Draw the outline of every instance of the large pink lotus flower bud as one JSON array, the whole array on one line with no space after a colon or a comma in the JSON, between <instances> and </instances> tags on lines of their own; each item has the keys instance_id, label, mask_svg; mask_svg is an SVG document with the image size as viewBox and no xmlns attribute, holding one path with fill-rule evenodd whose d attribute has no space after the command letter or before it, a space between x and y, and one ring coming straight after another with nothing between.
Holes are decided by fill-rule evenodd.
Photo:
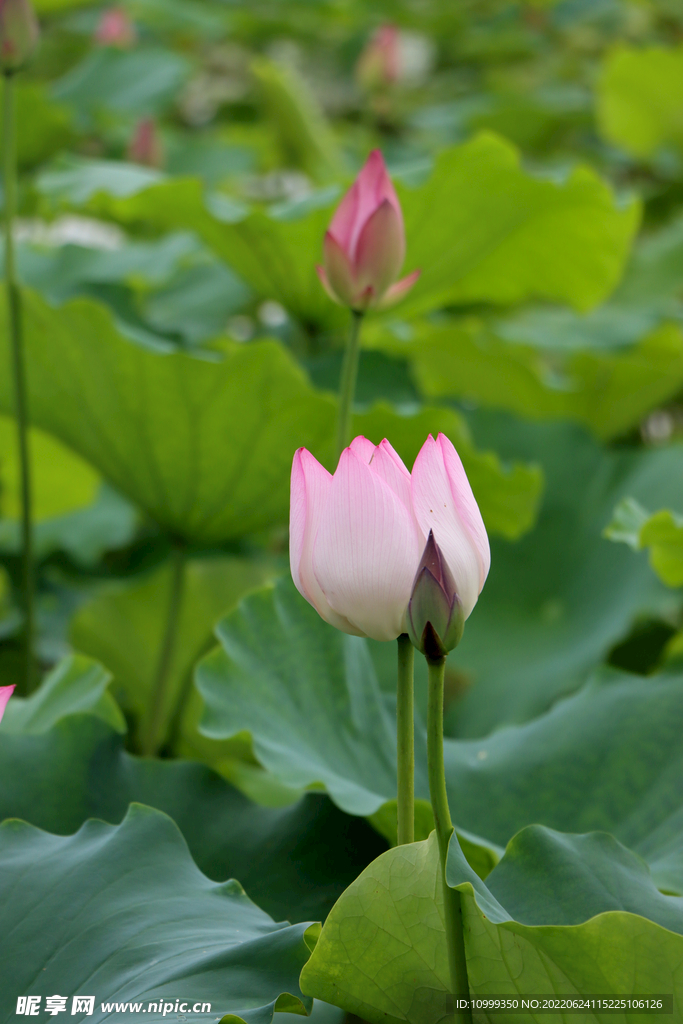
<instances>
[{"instance_id":1,"label":"large pink lotus flower bud","mask_svg":"<svg viewBox=\"0 0 683 1024\"><path fill-rule=\"evenodd\" d=\"M438 575L440 584L446 579L446 598L452 611L456 597L464 621L473 609L488 572L490 556L485 528L461 462L450 441L441 433L435 442L430 436L417 457L412 476L386 439L378 446L359 436L343 451L333 476L304 448L297 450L292 467L290 525L290 561L292 576L298 590L326 621L345 632L380 640L392 640L408 630L408 608L431 531L446 567ZM434 628L445 632L440 618Z\"/></svg>"},{"instance_id":2,"label":"large pink lotus flower bud","mask_svg":"<svg viewBox=\"0 0 683 1024\"><path fill-rule=\"evenodd\" d=\"M132 139L128 147L127 156L130 161L150 167L159 168L163 165L164 159L163 145L154 119L148 116L138 122Z\"/></svg>"},{"instance_id":3,"label":"large pink lotus flower bud","mask_svg":"<svg viewBox=\"0 0 683 1024\"><path fill-rule=\"evenodd\" d=\"M95 41L101 45L125 49L135 45L137 38L135 27L126 10L120 7L111 7L102 12L94 35Z\"/></svg>"},{"instance_id":4,"label":"large pink lotus flower bud","mask_svg":"<svg viewBox=\"0 0 683 1024\"><path fill-rule=\"evenodd\" d=\"M400 204L380 151L374 150L337 209L324 239L324 265L316 268L323 286L334 301L360 312L373 308L385 308L400 300L412 287L421 272L417 270L397 282L405 258L406 248L404 224Z\"/></svg>"},{"instance_id":5,"label":"large pink lotus flower bud","mask_svg":"<svg viewBox=\"0 0 683 1024\"><path fill-rule=\"evenodd\" d=\"M2 720L7 704L14 691L15 687L13 684L8 686L0 686L0 721Z\"/></svg>"},{"instance_id":6,"label":"large pink lotus flower bud","mask_svg":"<svg viewBox=\"0 0 683 1024\"><path fill-rule=\"evenodd\" d=\"M399 80L401 69L400 31L395 24L383 24L376 30L360 55L356 67L356 78L360 85L368 91L391 87Z\"/></svg>"},{"instance_id":7,"label":"large pink lotus flower bud","mask_svg":"<svg viewBox=\"0 0 683 1024\"><path fill-rule=\"evenodd\" d=\"M39 28L37 19L30 0L0 0L0 72L11 73L20 70L32 55L39 41Z\"/></svg>"}]
</instances>

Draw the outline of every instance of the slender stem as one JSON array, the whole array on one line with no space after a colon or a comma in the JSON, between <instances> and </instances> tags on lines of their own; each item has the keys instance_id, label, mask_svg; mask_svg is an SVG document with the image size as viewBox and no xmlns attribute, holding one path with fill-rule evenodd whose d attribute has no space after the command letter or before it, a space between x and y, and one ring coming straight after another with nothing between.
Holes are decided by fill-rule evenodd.
<instances>
[{"instance_id":1,"label":"slender stem","mask_svg":"<svg viewBox=\"0 0 683 1024\"><path fill-rule=\"evenodd\" d=\"M5 276L14 391L14 398L20 471L21 499L22 577L21 593L24 619L23 626L23 689L26 694L31 692L33 680L33 641L35 628L31 482L28 441L28 420L26 380L22 330L21 302L16 273L13 236L13 224L17 207L17 181L14 76L5 72L3 104L3 161Z\"/></svg>"},{"instance_id":2,"label":"slender stem","mask_svg":"<svg viewBox=\"0 0 683 1024\"><path fill-rule=\"evenodd\" d=\"M337 424L337 453L338 457L351 440L352 409L353 405L358 367L360 330L363 317L363 312L352 310L352 322L343 360L339 391L339 404Z\"/></svg>"},{"instance_id":3,"label":"slender stem","mask_svg":"<svg viewBox=\"0 0 683 1024\"><path fill-rule=\"evenodd\" d=\"M428 711L428 771L431 800L439 848L444 898L444 909L449 968L453 996L458 997L469 997L469 990L460 895L458 891L449 887L446 880L446 864L449 842L454 829L450 815L446 788L443 749L443 709L445 658L433 659L427 658L429 674ZM455 1010L456 1019L471 1024L471 1010Z\"/></svg>"},{"instance_id":4,"label":"slender stem","mask_svg":"<svg viewBox=\"0 0 683 1024\"><path fill-rule=\"evenodd\" d=\"M414 686L413 682L414 650L407 633L398 636L397 733L397 837L398 845L414 842Z\"/></svg>"},{"instance_id":5,"label":"slender stem","mask_svg":"<svg viewBox=\"0 0 683 1024\"><path fill-rule=\"evenodd\" d=\"M166 622L158 659L154 683L151 696L141 728L141 747L143 754L150 756L156 754L163 741L163 727L167 711L170 671L178 629L185 582L186 553L182 546L174 546L172 556L170 588Z\"/></svg>"}]
</instances>

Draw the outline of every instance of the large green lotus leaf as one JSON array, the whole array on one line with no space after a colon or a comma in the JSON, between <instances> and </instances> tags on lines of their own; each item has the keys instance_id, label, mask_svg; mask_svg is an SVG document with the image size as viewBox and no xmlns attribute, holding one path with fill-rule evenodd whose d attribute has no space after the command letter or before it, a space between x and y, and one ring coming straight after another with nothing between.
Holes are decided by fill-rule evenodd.
<instances>
[{"instance_id":1,"label":"large green lotus leaf","mask_svg":"<svg viewBox=\"0 0 683 1024\"><path fill-rule=\"evenodd\" d=\"M509 303L531 296L559 300L584 310L598 304L618 282L639 218L636 204L618 208L610 189L585 167L576 168L563 184L540 180L521 169L518 152L507 142L491 134L483 134L467 144L446 151L437 158L433 174L421 189L400 191L405 213L410 269L415 265L423 270L401 313L416 313L441 305L482 301Z\"/></svg>"},{"instance_id":2,"label":"large green lotus leaf","mask_svg":"<svg viewBox=\"0 0 683 1024\"><path fill-rule=\"evenodd\" d=\"M63 103L73 106L82 117L105 109L120 113L141 115L155 113L168 106L189 74L190 67L186 59L178 53L158 48L139 48L132 50L124 50L114 47L98 47L88 53L84 59L53 86L53 95Z\"/></svg>"},{"instance_id":3,"label":"large green lotus leaf","mask_svg":"<svg viewBox=\"0 0 683 1024\"><path fill-rule=\"evenodd\" d=\"M535 822L570 831L607 828L630 846L643 849L664 889L683 892L683 813L679 780L683 758L683 678L681 671L646 679L610 670L530 723L495 730L483 740L445 740L448 790L457 827L500 847L523 826ZM332 629L285 580L251 595L217 626L221 645L198 665L197 684L206 706L201 730L218 741L248 730L259 762L286 785L299 787L324 785L334 801L350 814L371 815L396 794L396 744L394 710L382 691L395 689L395 662L392 657L373 659L374 645ZM428 800L425 730L419 715L416 724L416 797ZM395 656L394 644L380 646Z\"/></svg>"},{"instance_id":4,"label":"large green lotus leaf","mask_svg":"<svg viewBox=\"0 0 683 1024\"><path fill-rule=\"evenodd\" d=\"M29 436L29 449L31 458L33 513L34 523L90 506L96 496L100 482L98 474L82 459L52 436L37 428L31 428ZM16 422L10 416L0 416L0 507L3 517L18 519L21 514L21 497Z\"/></svg>"},{"instance_id":5,"label":"large green lotus leaf","mask_svg":"<svg viewBox=\"0 0 683 1024\"><path fill-rule=\"evenodd\" d=\"M448 974L443 917L443 893L438 876L438 849L433 835L429 840L394 848L372 862L344 893L329 915L310 959L302 972L300 983L303 991L340 1006L371 1024L407 1022L411 1024L434 1024L447 1017Z\"/></svg>"},{"instance_id":6,"label":"large green lotus leaf","mask_svg":"<svg viewBox=\"0 0 683 1024\"><path fill-rule=\"evenodd\" d=\"M109 160L86 160L70 154L62 156L53 164L38 174L36 181L39 191L56 207L63 205L79 205L85 203L94 196L103 193L113 197L128 197L165 179L161 171L138 164ZM94 255L95 265L99 258Z\"/></svg>"},{"instance_id":7,"label":"large green lotus leaf","mask_svg":"<svg viewBox=\"0 0 683 1024\"><path fill-rule=\"evenodd\" d=\"M134 805L120 826L89 820L74 837L55 836L15 819L0 825L0 952L3 982L0 997L0 1020L14 1021L19 995L95 995L94 1014L76 1013L76 1020L103 1021L117 1017L115 1006L105 1010L103 1002L142 1001L137 1012L128 1010L126 1019L144 1021L148 1000L184 998L209 1002L217 1017L229 1012L249 1024L266 1024L277 1007L305 1013L296 980L308 953L303 936L305 925L277 924L247 897L239 882L213 883L195 866L178 828L165 814L141 805ZM199 1020L201 1015L189 1013L188 1019Z\"/></svg>"},{"instance_id":8,"label":"large green lotus leaf","mask_svg":"<svg viewBox=\"0 0 683 1024\"><path fill-rule=\"evenodd\" d=\"M618 281L639 218L637 204L618 207L609 188L587 168L579 168L562 184L542 180L522 170L515 147L494 135L484 134L465 144L439 153L431 176L420 188L398 187L406 221L408 252L406 271L421 267L422 275L400 311L411 314L449 304L482 301L509 303L533 296L562 301L584 310L604 299ZM93 193L94 209L129 222L144 222L167 228L191 227L260 294L278 300L305 323L341 322L321 288L314 269L339 190L324 191L303 202L250 213L219 195L204 200L199 182L188 179L160 183L117 201Z\"/></svg>"},{"instance_id":9,"label":"large green lotus leaf","mask_svg":"<svg viewBox=\"0 0 683 1024\"><path fill-rule=\"evenodd\" d=\"M142 715L150 699L167 618L171 581L171 566L166 564L141 581L112 584L90 602L81 607L72 621L70 635L75 648L105 664L116 680L114 686L121 705L137 720ZM184 586L179 622L175 635L164 708L164 734L168 731L169 719L186 686L195 662L210 644L212 627L221 615L233 607L246 591L263 583L274 572L270 562L231 557L189 561L185 565Z\"/></svg>"},{"instance_id":10,"label":"large green lotus leaf","mask_svg":"<svg viewBox=\"0 0 683 1024\"><path fill-rule=\"evenodd\" d=\"M283 346L269 340L245 346L227 343L216 362L179 352L155 353L130 342L119 334L108 310L92 301L79 299L54 310L33 293L26 293L26 342L30 376L30 407L35 424L52 433L95 467L123 494L132 499L172 535L207 545L286 520L289 501L289 480L293 451L304 445L325 463L331 462L335 414L334 398L314 391ZM430 430L454 434L490 530L513 538L528 529L534 519L541 483L537 469L517 466L508 471L490 454L475 451L459 414L435 408L407 417L381 407L356 419L355 431L365 430L379 442L386 433L410 466ZM0 376L0 408L11 409L10 375Z\"/></svg>"},{"instance_id":11,"label":"large green lotus leaf","mask_svg":"<svg viewBox=\"0 0 683 1024\"><path fill-rule=\"evenodd\" d=\"M448 882L461 891L470 995L577 997L590 993L629 996L673 993L675 1014L683 1003L680 963L683 952L683 900L659 894L642 861L607 834L567 835L533 825L512 838L504 857L483 883L472 871L454 840L449 847ZM451 1014L437 840L433 833L429 840L388 851L370 865L342 896L326 921L317 944L300 977L303 992L332 1001L373 1024L434 1024ZM476 1020L514 1022L520 1014L476 1013ZM606 1019L600 1012L587 1011L576 1017L586 1023ZM612 1017L625 1023L633 1018L628 1011Z\"/></svg>"},{"instance_id":12,"label":"large green lotus leaf","mask_svg":"<svg viewBox=\"0 0 683 1024\"><path fill-rule=\"evenodd\" d=\"M226 739L246 729L252 734L255 753L261 763L287 785L297 788L321 783L340 807L352 814L370 815L395 794L395 722L383 699L371 656L365 641L342 634L323 622L286 577L244 599L235 611L220 622L216 631L222 645L200 662L196 675L198 688L207 706L200 730L213 739ZM417 795L426 795L426 776L423 758L418 760L416 775Z\"/></svg>"},{"instance_id":13,"label":"large green lotus leaf","mask_svg":"<svg viewBox=\"0 0 683 1024\"><path fill-rule=\"evenodd\" d=\"M634 451L623 448L606 452L579 429L567 425L522 423L501 415L479 414L471 418L476 441L508 458L537 460L543 468L547 485L536 529L514 545L492 540L492 567L478 603L468 621L463 640L448 662L460 677L461 699L454 701L448 715L449 729L460 736L482 736L501 723L525 721L547 708L558 696L573 691L629 630L637 616L673 613L678 603L674 594L661 585L649 568L646 553L637 554L605 540L601 533L612 517L614 506L627 494L651 506L683 507L683 446Z\"/></svg>"},{"instance_id":14,"label":"large green lotus leaf","mask_svg":"<svg viewBox=\"0 0 683 1024\"><path fill-rule=\"evenodd\" d=\"M668 322L649 330L649 325L659 321L655 312L642 321L645 334L637 343L616 351L597 348L588 351L590 337L584 339L586 351L539 349L530 345L505 340L477 318L467 318L441 324L417 323L405 342L388 332L373 334L370 344L410 359L421 392L428 398L458 397L491 407L509 410L525 417L537 419L560 418L577 421L589 427L597 436L610 439L637 424L648 411L674 396L683 384L683 334L677 325ZM623 315L633 322L633 309Z\"/></svg>"},{"instance_id":15,"label":"large green lotus leaf","mask_svg":"<svg viewBox=\"0 0 683 1024\"><path fill-rule=\"evenodd\" d=\"M614 541L626 543L635 551L648 547L650 565L664 583L672 587L679 587L683 585L683 518L679 514L668 509L663 509L651 514L632 498L625 498L615 509L613 518L604 531L605 536Z\"/></svg>"},{"instance_id":16,"label":"large green lotus leaf","mask_svg":"<svg viewBox=\"0 0 683 1024\"><path fill-rule=\"evenodd\" d=\"M68 161L44 172L38 179L39 190L55 206L86 206L99 215L112 216L126 223L148 225L169 230L185 229L195 231L209 247L229 263L258 294L281 301L291 313L306 323L337 325L341 330L347 322L347 313L332 303L323 290L314 268L332 211L330 203L339 198L340 190L333 186L300 203L289 204L270 213L258 210L251 212L242 204L219 194L207 194L199 177L166 178L159 172L129 164L78 159L70 157Z\"/></svg>"},{"instance_id":17,"label":"large green lotus leaf","mask_svg":"<svg viewBox=\"0 0 683 1024\"><path fill-rule=\"evenodd\" d=\"M132 499L173 536L210 544L286 519L289 500L289 476L293 451L302 444L315 451L331 443L334 402L315 393L284 349L272 341L245 346L227 345L222 361L213 362L180 353L161 354L148 351L118 335L108 310L89 300L76 300L56 310L31 293L25 295L27 363L30 367L29 402L34 422L60 439L99 470L123 494ZM9 374L3 371L0 381L0 406L7 411L11 405ZM7 358L7 349L2 350L2 366Z\"/></svg>"},{"instance_id":18,"label":"large green lotus leaf","mask_svg":"<svg viewBox=\"0 0 683 1024\"><path fill-rule=\"evenodd\" d=\"M683 86L683 47L673 48L654 47L634 49L619 46L609 54L604 64L598 87L598 123L604 137L637 157L651 157L662 145L673 144L679 147L683 146L683 117L677 98Z\"/></svg>"},{"instance_id":19,"label":"large green lotus leaf","mask_svg":"<svg viewBox=\"0 0 683 1024\"><path fill-rule=\"evenodd\" d=\"M346 816L324 794L309 794L290 807L276 809L257 806L206 766L190 761L133 757L123 749L123 737L83 705L64 710L48 728L38 731L22 723L13 698L0 730L0 771L4 780L0 795L0 818L22 818L51 833L70 834L92 817L119 824L131 802L143 803L169 814L181 830L200 869L214 881L238 878L250 896L276 920L298 921L324 919L336 899L361 869L386 847L382 840L362 819Z\"/></svg>"},{"instance_id":20,"label":"large green lotus leaf","mask_svg":"<svg viewBox=\"0 0 683 1024\"><path fill-rule=\"evenodd\" d=\"M458 825L502 847L523 826L536 822L569 832L605 829L646 858L660 889L683 894L683 804L679 782L683 761L680 705L683 683L681 667L672 666L665 673L645 678L604 668L578 692L558 702L547 713L524 725L504 727L477 741L447 740L445 753L452 811Z\"/></svg>"}]
</instances>

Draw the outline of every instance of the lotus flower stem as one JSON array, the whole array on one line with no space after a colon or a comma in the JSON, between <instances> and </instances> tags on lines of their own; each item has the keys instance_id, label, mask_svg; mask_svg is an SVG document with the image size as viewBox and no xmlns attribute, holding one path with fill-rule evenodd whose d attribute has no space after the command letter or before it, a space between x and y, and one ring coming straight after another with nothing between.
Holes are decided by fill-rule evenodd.
<instances>
[{"instance_id":1,"label":"lotus flower stem","mask_svg":"<svg viewBox=\"0 0 683 1024\"><path fill-rule=\"evenodd\" d=\"M337 425L337 458L348 445L351 439L352 412L354 399L359 357L359 348L360 332L363 316L362 312L351 310L352 320L343 360L339 391L339 403Z\"/></svg>"},{"instance_id":2,"label":"lotus flower stem","mask_svg":"<svg viewBox=\"0 0 683 1024\"><path fill-rule=\"evenodd\" d=\"M21 592L24 618L23 627L23 693L30 693L33 681L33 647L35 614L34 607L34 570L32 524L32 495L28 440L28 418L25 362L23 345L21 299L16 276L13 235L13 225L17 204L16 136L14 90L14 73L7 70L4 74L3 118L3 171L4 203L5 277L14 390L14 402L17 430L21 494L22 581Z\"/></svg>"},{"instance_id":3,"label":"lotus flower stem","mask_svg":"<svg viewBox=\"0 0 683 1024\"><path fill-rule=\"evenodd\" d=\"M403 633L397 638L398 650L397 723L397 841L400 845L414 842L414 687L413 681L414 649L407 633Z\"/></svg>"},{"instance_id":4,"label":"lotus flower stem","mask_svg":"<svg viewBox=\"0 0 683 1024\"><path fill-rule=\"evenodd\" d=\"M453 996L457 998L469 997L469 990L461 905L459 892L449 887L446 880L446 865L449 843L454 830L450 815L446 788L443 749L443 712L445 657L433 659L427 658L429 674L427 740L428 746L428 774L431 800L439 849L444 900L444 911L449 968ZM457 1010L454 1018L465 1024L472 1024L471 1010Z\"/></svg>"},{"instance_id":5,"label":"lotus flower stem","mask_svg":"<svg viewBox=\"0 0 683 1024\"><path fill-rule=\"evenodd\" d=\"M141 745L142 753L151 757L157 753L163 741L164 724L168 711L168 689L172 659L174 654L185 587L186 554L184 546L175 545L172 552L170 588L165 627L159 654L154 682L150 700L141 728Z\"/></svg>"}]
</instances>

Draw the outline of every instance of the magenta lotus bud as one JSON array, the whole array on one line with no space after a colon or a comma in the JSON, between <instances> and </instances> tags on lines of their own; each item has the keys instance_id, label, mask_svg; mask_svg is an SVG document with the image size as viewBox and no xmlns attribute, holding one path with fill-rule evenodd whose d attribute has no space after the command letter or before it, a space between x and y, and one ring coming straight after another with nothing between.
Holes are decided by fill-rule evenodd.
<instances>
[{"instance_id":1,"label":"magenta lotus bud","mask_svg":"<svg viewBox=\"0 0 683 1024\"><path fill-rule=\"evenodd\" d=\"M158 168L162 166L164 161L163 147L154 118L149 117L141 120L138 124L129 146L127 154L130 161L150 167Z\"/></svg>"},{"instance_id":2,"label":"magenta lotus bud","mask_svg":"<svg viewBox=\"0 0 683 1024\"><path fill-rule=\"evenodd\" d=\"M358 312L373 308L385 308L400 300L412 287L421 272L417 270L401 280L397 280L405 259L406 245L402 211L380 150L373 150L350 190L345 195L335 213L324 240L324 265L316 268L322 284L333 300Z\"/></svg>"},{"instance_id":3,"label":"magenta lotus bud","mask_svg":"<svg viewBox=\"0 0 683 1024\"><path fill-rule=\"evenodd\" d=\"M39 25L30 0L0 0L0 70L8 75L21 69L30 58L35 50L39 40Z\"/></svg>"},{"instance_id":4,"label":"magenta lotus bud","mask_svg":"<svg viewBox=\"0 0 683 1024\"><path fill-rule=\"evenodd\" d=\"M0 686L0 721L2 720L7 704L14 691L15 687L13 684L8 686Z\"/></svg>"},{"instance_id":5,"label":"magenta lotus bud","mask_svg":"<svg viewBox=\"0 0 683 1024\"><path fill-rule=\"evenodd\" d=\"M446 643L453 639L457 615L467 618L475 604L488 572L490 556L486 531L461 462L450 441L441 433L435 442L431 435L419 453L411 475L386 439L378 446L360 436L343 452L333 476L304 448L296 452L292 468L290 526L290 563L293 580L300 593L326 621L347 633L389 641L409 630L408 604L414 596L414 619L417 623L422 592L415 596L418 571L426 566L443 593L445 603L437 617L434 595L426 595L424 603ZM438 569L432 547L425 551L431 532L433 545L438 544Z\"/></svg>"},{"instance_id":6,"label":"magenta lotus bud","mask_svg":"<svg viewBox=\"0 0 683 1024\"><path fill-rule=\"evenodd\" d=\"M362 52L356 66L356 79L363 88L370 92L393 86L400 79L401 65L400 31L396 25L384 24L377 29Z\"/></svg>"},{"instance_id":7,"label":"magenta lotus bud","mask_svg":"<svg viewBox=\"0 0 683 1024\"><path fill-rule=\"evenodd\" d=\"M94 35L95 41L102 45L125 49L135 45L137 38L135 27L126 10L120 7L112 7L107 9L102 13Z\"/></svg>"}]
</instances>

